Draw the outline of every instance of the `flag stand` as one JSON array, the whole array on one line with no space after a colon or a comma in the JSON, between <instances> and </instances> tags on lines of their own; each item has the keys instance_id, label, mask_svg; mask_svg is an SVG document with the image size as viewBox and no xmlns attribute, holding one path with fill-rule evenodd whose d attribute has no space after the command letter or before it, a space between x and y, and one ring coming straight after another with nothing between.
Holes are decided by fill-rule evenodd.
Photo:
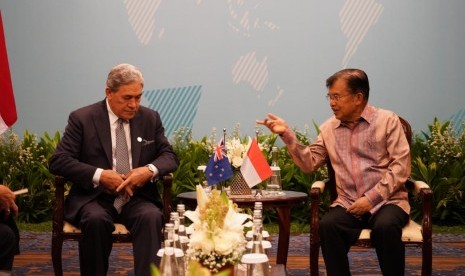
<instances>
[{"instance_id":1,"label":"flag stand","mask_svg":"<svg viewBox=\"0 0 465 276\"><path fill-rule=\"evenodd\" d=\"M239 170L234 176L231 182L230 189L230 194L233 195L250 195L252 194L252 190L248 185L243 177L241 172Z\"/></svg>"}]
</instances>

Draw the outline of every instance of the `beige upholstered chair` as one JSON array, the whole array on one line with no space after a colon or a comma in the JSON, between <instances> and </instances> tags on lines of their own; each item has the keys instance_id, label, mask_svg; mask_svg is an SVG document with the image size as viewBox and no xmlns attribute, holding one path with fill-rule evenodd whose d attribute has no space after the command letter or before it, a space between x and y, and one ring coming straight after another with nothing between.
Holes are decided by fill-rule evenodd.
<instances>
[{"instance_id":1,"label":"beige upholstered chair","mask_svg":"<svg viewBox=\"0 0 465 276\"><path fill-rule=\"evenodd\" d=\"M66 179L60 176L55 176L55 205L53 214L52 245L52 259L54 271L56 276L63 276L62 265L62 245L65 240L71 240L78 241L82 235L80 230L64 220L64 216L63 212L64 208L65 188ZM169 218L171 210L171 202L172 176L168 175L163 177L163 191L162 198L164 206L163 212L165 218ZM113 233L113 238L114 242L131 242L131 235L124 225L120 224L115 224L115 230Z\"/></svg>"},{"instance_id":2,"label":"beige upholstered chair","mask_svg":"<svg viewBox=\"0 0 465 276\"><path fill-rule=\"evenodd\" d=\"M426 276L432 274L432 223L431 219L432 203L432 193L429 187L426 183L409 179L405 186L414 194L418 195L422 202L422 214L421 225L412 220L403 228L402 239L406 246L419 246L422 250L422 268L421 275ZM331 202L337 197L334 179L334 171L329 161L327 162L329 179L322 181L318 181L312 184L311 190L310 227L310 275L318 275L318 264L320 244L320 240L318 231L320 218L319 205L325 189L329 190ZM370 229L363 229L355 246L372 247L370 239ZM412 135L411 128L408 122L401 118L406 136L410 144Z\"/></svg>"}]
</instances>

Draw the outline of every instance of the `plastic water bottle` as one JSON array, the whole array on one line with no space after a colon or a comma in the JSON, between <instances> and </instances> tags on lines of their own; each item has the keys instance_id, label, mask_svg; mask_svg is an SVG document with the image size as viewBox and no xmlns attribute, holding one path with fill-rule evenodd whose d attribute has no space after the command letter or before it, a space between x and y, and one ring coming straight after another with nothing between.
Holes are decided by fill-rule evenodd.
<instances>
[{"instance_id":1,"label":"plastic water bottle","mask_svg":"<svg viewBox=\"0 0 465 276\"><path fill-rule=\"evenodd\" d=\"M272 159L271 166L272 174L267 183L266 188L267 191L269 195L278 195L281 191L282 190L281 181L280 168L278 164L278 148L273 146L272 151Z\"/></svg>"},{"instance_id":2,"label":"plastic water bottle","mask_svg":"<svg viewBox=\"0 0 465 276\"><path fill-rule=\"evenodd\" d=\"M164 235L165 240L164 241L164 246L163 251L162 249L163 254L161 258L160 268L160 272L162 276L172 276L179 275L179 271L180 267L179 266L175 255L174 240L174 224L170 223L165 224Z\"/></svg>"}]
</instances>

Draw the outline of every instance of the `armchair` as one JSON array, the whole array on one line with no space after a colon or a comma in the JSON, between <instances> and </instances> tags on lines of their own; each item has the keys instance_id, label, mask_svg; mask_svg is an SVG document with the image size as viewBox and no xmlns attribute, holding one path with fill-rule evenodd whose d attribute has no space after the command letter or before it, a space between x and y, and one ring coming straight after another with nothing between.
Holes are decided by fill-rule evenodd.
<instances>
[{"instance_id":1,"label":"armchair","mask_svg":"<svg viewBox=\"0 0 465 276\"><path fill-rule=\"evenodd\" d=\"M82 234L80 230L68 222L64 220L64 205L65 191L64 187L66 182L66 179L60 176L55 176L55 204L53 213L52 232L52 260L54 271L56 276L63 276L62 265L62 245L65 240L72 240L77 241L81 238ZM165 219L170 217L172 197L171 193L172 191L172 175L163 176L163 191L162 198L164 207L163 211ZM115 230L113 233L113 238L114 242L132 242L131 235L124 225L116 223L115 226Z\"/></svg>"}]
</instances>

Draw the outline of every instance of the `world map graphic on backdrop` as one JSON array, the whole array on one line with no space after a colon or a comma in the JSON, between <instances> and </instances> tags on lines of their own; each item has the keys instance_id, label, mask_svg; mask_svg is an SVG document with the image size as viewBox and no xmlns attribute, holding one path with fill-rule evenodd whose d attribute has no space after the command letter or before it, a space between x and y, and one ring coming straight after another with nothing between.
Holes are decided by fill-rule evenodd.
<instances>
[{"instance_id":1,"label":"world map graphic on backdrop","mask_svg":"<svg viewBox=\"0 0 465 276\"><path fill-rule=\"evenodd\" d=\"M391 110L408 120L417 133L428 132L432 120L447 121L458 131L464 127L465 111L465 80L462 73L465 69L465 38L462 31L465 20L460 11L465 10L465 1L440 1L428 0L420 7L416 1L348 0L327 1L243 0L167 0L65 1L58 7L55 0L23 1L0 0L7 49L18 114L13 130L19 134L28 131L36 133L62 131L70 111L94 101L100 100L103 80L109 68L120 62L129 62L141 68L146 78L142 104L160 111L168 133L175 133L182 126L189 127L193 138L200 138L216 129L233 129L240 124L241 135L253 135L257 128L255 121L270 113L281 115L296 129L308 129L309 137L316 135L312 124L321 124L332 113L325 99L325 79L332 73L343 68L364 68L372 81L373 94L369 97L373 105ZM45 68L48 74L38 74L36 68ZM42 111L52 108L54 114ZM56 96L66 93L66 98ZM220 111L225 116L215 116Z\"/></svg>"},{"instance_id":2,"label":"world map graphic on backdrop","mask_svg":"<svg viewBox=\"0 0 465 276\"><path fill-rule=\"evenodd\" d=\"M354 1L346 0L339 14L341 27L341 30L348 40L345 49L345 54L342 63L342 68L346 68L351 58L356 52L358 47L365 37L370 29L377 21L383 10L383 6L375 1L373 0L362 0Z\"/></svg>"},{"instance_id":3,"label":"world map graphic on backdrop","mask_svg":"<svg viewBox=\"0 0 465 276\"><path fill-rule=\"evenodd\" d=\"M128 21L132 27L140 43L144 45L148 45L152 38L155 28L155 14L161 4L162 0L124 0L128 15Z\"/></svg>"},{"instance_id":4,"label":"world map graphic on backdrop","mask_svg":"<svg viewBox=\"0 0 465 276\"><path fill-rule=\"evenodd\" d=\"M237 84L237 83L246 82L256 91L261 92L263 91L268 82L268 66L267 59L266 55L261 61L257 61L256 54L255 50L245 55L240 57L238 61L233 65L232 72L233 82Z\"/></svg>"},{"instance_id":5,"label":"world map graphic on backdrop","mask_svg":"<svg viewBox=\"0 0 465 276\"><path fill-rule=\"evenodd\" d=\"M262 1L240 0L227 0L227 3L230 19L228 23L229 27L235 32L240 34L247 38L252 36L254 31L260 29L265 28L272 31L276 31L279 30L279 26L273 22L269 20L263 19L255 15L253 11L260 9L260 5Z\"/></svg>"},{"instance_id":6,"label":"world map graphic on backdrop","mask_svg":"<svg viewBox=\"0 0 465 276\"><path fill-rule=\"evenodd\" d=\"M148 102L148 107L159 112L165 128L165 136L170 137L179 127L192 128L194 119L196 114L201 94L202 86L200 85L193 85L195 86L178 87L145 91L143 93L144 97Z\"/></svg>"},{"instance_id":7,"label":"world map graphic on backdrop","mask_svg":"<svg viewBox=\"0 0 465 276\"><path fill-rule=\"evenodd\" d=\"M461 133L464 127L465 121L465 109L460 109L459 111L452 115L449 119L452 123L453 121L453 126L456 132L457 133Z\"/></svg>"},{"instance_id":8,"label":"world map graphic on backdrop","mask_svg":"<svg viewBox=\"0 0 465 276\"><path fill-rule=\"evenodd\" d=\"M155 89L144 93L144 97L150 102L149 107L157 110L166 117L164 121L167 134L171 135L179 126L192 127L201 94L201 84L186 87ZM341 62L342 68L346 68L369 32L380 18L385 7L375 0L364 0L354 1L346 0L338 13L341 33L346 39L345 52ZM259 31L279 32L281 27L270 19L265 19L257 15L263 3L262 1L230 0L224 0L229 16L228 21L224 22L231 31L238 34L245 39L250 39ZM257 98L263 93L269 84L270 69L268 60L273 57L260 53L259 49L252 49L237 58L235 63L231 64L231 71L230 75L232 83L236 85L247 84ZM161 26L156 26L156 17L157 11L163 4L163 0L124 0L128 16L128 21L140 43L144 45L150 44L157 28L159 40L166 30ZM266 103L270 106L275 105L285 94L285 88L278 85L276 89L277 95ZM460 122L465 118L465 110L460 110L449 118L453 121ZM198 8L208 8L206 3L201 0L195 0ZM460 123L454 125L458 130L462 127Z\"/></svg>"}]
</instances>

